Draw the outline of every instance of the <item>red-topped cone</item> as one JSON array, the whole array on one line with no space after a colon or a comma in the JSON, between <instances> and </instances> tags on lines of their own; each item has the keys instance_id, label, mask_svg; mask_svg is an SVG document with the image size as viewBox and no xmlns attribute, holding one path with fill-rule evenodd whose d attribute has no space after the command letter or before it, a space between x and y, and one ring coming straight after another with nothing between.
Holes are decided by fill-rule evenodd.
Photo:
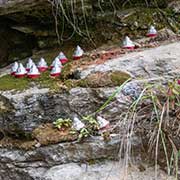
<instances>
[{"instance_id":1,"label":"red-topped cone","mask_svg":"<svg viewBox=\"0 0 180 180\"><path fill-rule=\"evenodd\" d=\"M64 64L68 62L68 60L66 56L65 56L63 52L60 52L60 55L59 53L58 57L62 64Z\"/></svg>"},{"instance_id":2,"label":"red-topped cone","mask_svg":"<svg viewBox=\"0 0 180 180\"><path fill-rule=\"evenodd\" d=\"M14 62L11 67L11 75L14 76L18 68L18 63L16 62Z\"/></svg>"},{"instance_id":3,"label":"red-topped cone","mask_svg":"<svg viewBox=\"0 0 180 180\"><path fill-rule=\"evenodd\" d=\"M58 67L62 68L62 64L58 57L56 57L54 61L52 63L50 67L51 70L54 66L60 66Z\"/></svg>"},{"instance_id":4,"label":"red-topped cone","mask_svg":"<svg viewBox=\"0 0 180 180\"><path fill-rule=\"evenodd\" d=\"M52 71L51 69L50 76L52 77L56 77L60 76L61 72L61 67L57 64L56 63L54 67L53 65Z\"/></svg>"},{"instance_id":5,"label":"red-topped cone","mask_svg":"<svg viewBox=\"0 0 180 180\"><path fill-rule=\"evenodd\" d=\"M39 71L42 72L46 71L48 68L48 66L44 58L41 58L39 62L38 61L38 66L37 66Z\"/></svg>"},{"instance_id":6,"label":"red-topped cone","mask_svg":"<svg viewBox=\"0 0 180 180\"><path fill-rule=\"evenodd\" d=\"M27 63L26 66L26 71L29 72L31 68L32 65L34 65L34 63L32 59L30 58L29 58Z\"/></svg>"},{"instance_id":7,"label":"red-topped cone","mask_svg":"<svg viewBox=\"0 0 180 180\"><path fill-rule=\"evenodd\" d=\"M110 125L109 121L108 121L100 116L97 116L97 121L99 124L99 129L100 131L107 130L110 126Z\"/></svg>"},{"instance_id":8,"label":"red-topped cone","mask_svg":"<svg viewBox=\"0 0 180 180\"><path fill-rule=\"evenodd\" d=\"M84 53L84 51L80 48L82 47L78 46L77 47L75 51L73 56L73 60L79 60L81 57L82 59L82 57Z\"/></svg>"},{"instance_id":9,"label":"red-topped cone","mask_svg":"<svg viewBox=\"0 0 180 180\"><path fill-rule=\"evenodd\" d=\"M18 68L15 74L16 79L17 78L21 78L26 76L27 72L23 65L20 63Z\"/></svg>"},{"instance_id":10,"label":"red-topped cone","mask_svg":"<svg viewBox=\"0 0 180 180\"><path fill-rule=\"evenodd\" d=\"M180 78L177 82L180 86Z\"/></svg>"},{"instance_id":11,"label":"red-topped cone","mask_svg":"<svg viewBox=\"0 0 180 180\"><path fill-rule=\"evenodd\" d=\"M28 75L28 78L36 78L40 77L40 73L38 69L34 63L31 67L31 68L27 75Z\"/></svg>"},{"instance_id":12,"label":"red-topped cone","mask_svg":"<svg viewBox=\"0 0 180 180\"><path fill-rule=\"evenodd\" d=\"M133 42L132 42L128 36L126 36L123 42L123 48L128 49L129 49L133 50L135 46Z\"/></svg>"},{"instance_id":13,"label":"red-topped cone","mask_svg":"<svg viewBox=\"0 0 180 180\"><path fill-rule=\"evenodd\" d=\"M147 36L149 37L153 37L157 36L157 31L154 26L150 26L150 30L149 28Z\"/></svg>"}]
</instances>

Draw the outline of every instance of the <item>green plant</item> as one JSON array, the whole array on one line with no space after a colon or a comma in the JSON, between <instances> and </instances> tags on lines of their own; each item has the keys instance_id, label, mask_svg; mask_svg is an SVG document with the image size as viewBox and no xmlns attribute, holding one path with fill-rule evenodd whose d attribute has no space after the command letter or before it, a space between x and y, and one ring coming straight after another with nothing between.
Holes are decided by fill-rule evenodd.
<instances>
[{"instance_id":1,"label":"green plant","mask_svg":"<svg viewBox=\"0 0 180 180\"><path fill-rule=\"evenodd\" d=\"M108 131L104 131L106 132L102 132L101 136L102 136L104 141L107 142L109 142L111 139L110 132Z\"/></svg>"},{"instance_id":2,"label":"green plant","mask_svg":"<svg viewBox=\"0 0 180 180\"><path fill-rule=\"evenodd\" d=\"M124 118L120 120L119 124L121 131L122 137L122 141L119 152L124 154L124 161L126 167L128 167L128 164L132 162L131 159L131 154L133 151L131 142L134 134L141 133L143 127L144 134L142 132L142 136L149 142L147 147L148 153L151 154L155 161L155 175L157 180L158 164L162 159L162 153L163 155L163 162L166 162L167 171L168 175L174 174L178 180L179 154L177 140L178 140L179 128L180 124L179 119L179 115L180 91L180 86L175 82L169 82L167 86L161 85L154 85L146 84L144 88L138 98L134 101L126 112L122 113Z\"/></svg>"},{"instance_id":3,"label":"green plant","mask_svg":"<svg viewBox=\"0 0 180 180\"><path fill-rule=\"evenodd\" d=\"M97 113L105 109L111 101L115 98L117 94L119 94L125 85L130 81L131 81L132 78L130 78L127 80L116 89L111 96L107 99L103 105L99 108L98 109L95 113Z\"/></svg>"},{"instance_id":4,"label":"green plant","mask_svg":"<svg viewBox=\"0 0 180 180\"><path fill-rule=\"evenodd\" d=\"M86 128L82 128L80 131L78 138L78 141L80 141L84 138L88 137L90 134L89 130Z\"/></svg>"},{"instance_id":5,"label":"green plant","mask_svg":"<svg viewBox=\"0 0 180 180\"><path fill-rule=\"evenodd\" d=\"M180 91L179 87L176 82L169 82L167 86L155 86L157 85L152 86L147 89L146 94L143 98L143 101L149 101L149 104L153 105L151 107L150 105L151 111L151 119L153 119L153 122L151 122L151 127L152 125L153 129L150 129L151 133L149 133L149 152L153 152L155 156L155 171L156 177L157 179L157 174L159 157L159 153L164 153L164 157L166 162L167 170L168 175L173 174L175 174L177 179L178 162L177 151L178 153L177 147L178 146L174 143L176 138L177 138L174 132L175 128L176 129L178 134L178 128L175 127L175 123L177 126L179 122L178 122L176 117L172 118L172 112L176 110L180 101Z\"/></svg>"},{"instance_id":6,"label":"green plant","mask_svg":"<svg viewBox=\"0 0 180 180\"><path fill-rule=\"evenodd\" d=\"M94 118L90 115L86 116L84 116L83 119L87 124L88 128L92 130L98 130L99 129L99 125L95 118Z\"/></svg>"},{"instance_id":7,"label":"green plant","mask_svg":"<svg viewBox=\"0 0 180 180\"><path fill-rule=\"evenodd\" d=\"M60 118L58 119L54 122L53 123L56 128L61 129L68 128L72 127L72 120L70 119L64 119Z\"/></svg>"}]
</instances>

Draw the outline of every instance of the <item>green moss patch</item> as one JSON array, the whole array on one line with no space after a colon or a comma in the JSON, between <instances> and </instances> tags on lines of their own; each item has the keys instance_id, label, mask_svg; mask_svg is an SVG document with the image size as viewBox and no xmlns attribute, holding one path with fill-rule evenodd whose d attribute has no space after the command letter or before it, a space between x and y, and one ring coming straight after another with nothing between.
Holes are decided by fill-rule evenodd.
<instances>
[{"instance_id":1,"label":"green moss patch","mask_svg":"<svg viewBox=\"0 0 180 180\"><path fill-rule=\"evenodd\" d=\"M57 85L58 82L60 82L60 79L58 78L51 78L49 74L49 72L44 72L46 73L42 73L40 78L34 79L30 79L26 77L22 78L16 78L9 75L4 76L0 78L0 90L4 91L9 90L23 90L28 88L32 86L46 87L51 89L55 89L58 88Z\"/></svg>"},{"instance_id":2,"label":"green moss patch","mask_svg":"<svg viewBox=\"0 0 180 180\"><path fill-rule=\"evenodd\" d=\"M121 85L122 84L130 78L132 77L128 74L129 73L118 71L114 71L116 72L112 72L110 75L111 80L114 86L115 85Z\"/></svg>"},{"instance_id":3,"label":"green moss patch","mask_svg":"<svg viewBox=\"0 0 180 180\"><path fill-rule=\"evenodd\" d=\"M71 62L73 51L75 47L75 45L71 44L70 47L72 47L73 48L69 48L69 46L64 46L63 45L61 49L58 48L54 49L47 49L49 50L35 52L32 58L36 64L42 56L43 57L44 57L48 64L49 65L51 64L54 59L59 53L61 51L63 51L70 61L70 62L65 65L64 64L60 78L55 78L55 79L50 77L50 71L44 72L41 74L40 78L34 79L23 78L19 79L11 76L10 75L6 75L2 77L0 77L0 89L1 91L12 90L20 90L20 91L28 88L34 85L37 86L51 88L49 89L55 90L59 89L58 84L61 83L61 79L68 79L69 76L72 72L72 62Z\"/></svg>"},{"instance_id":4,"label":"green moss patch","mask_svg":"<svg viewBox=\"0 0 180 180\"><path fill-rule=\"evenodd\" d=\"M0 78L0 90L4 90L2 91L15 89L18 90L22 90L28 88L30 80L29 82L29 79L25 78L18 79L18 78L13 77L9 75L7 75Z\"/></svg>"}]
</instances>

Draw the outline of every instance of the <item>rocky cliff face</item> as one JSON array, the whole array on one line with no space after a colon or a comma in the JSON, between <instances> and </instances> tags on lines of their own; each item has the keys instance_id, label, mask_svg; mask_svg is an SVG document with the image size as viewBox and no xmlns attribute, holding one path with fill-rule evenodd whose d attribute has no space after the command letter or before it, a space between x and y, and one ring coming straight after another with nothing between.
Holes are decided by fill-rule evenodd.
<instances>
[{"instance_id":1,"label":"rocky cliff face","mask_svg":"<svg viewBox=\"0 0 180 180\"><path fill-rule=\"evenodd\" d=\"M128 152L132 148L132 152L136 161L146 158L148 136L156 132L158 122L154 117L155 112L148 108L152 105L148 100L139 107L142 112L132 125L133 116L128 116L133 102L138 99L145 87L157 84L168 87L166 82L180 78L179 44L179 37L170 30L166 29L159 32L158 37L152 39L144 38L137 41L136 46L140 48L132 52L126 51L116 46L110 46L87 53L84 59L78 62L70 62L65 69L60 80L55 81L46 76L47 82L43 79L31 82L24 80L26 86L19 90L8 88L3 90L0 83L0 131L0 180L59 180L59 176L62 180L89 179L94 180L107 178L117 180L121 179L123 174L122 163L118 167L116 161L124 157L127 163L129 159ZM137 37L144 36L150 24L156 23L158 30L166 26L176 31L179 11L176 3L162 0L156 1L161 9L157 9L157 5L152 1L121 1L117 0L109 1L76 1L73 5L71 1L67 1L61 6L54 0L50 1L42 0L0 0L0 21L2 25L0 31L0 67L8 64L16 59L20 59L31 55L40 50L58 46L57 29L61 34L63 25L61 20L64 20L66 30L60 38L61 46L65 43L82 43L87 50L89 38L87 32L98 46L103 42L116 42L126 34ZM77 133L71 136L62 135L55 127L52 132L52 123L58 118L72 118L77 115L80 119L88 115L100 115L110 122L111 127L108 133L103 135L96 131L92 136L80 142L77 139ZM162 132L168 132L167 137L174 137L175 147L180 148L179 133L175 134L179 126L179 108L170 111L170 123L165 124L166 129ZM152 167L150 172L141 162L135 169L129 169L133 176L128 176L129 179L152 179ZM162 167L166 167L166 161L163 148L159 152L161 158L157 161ZM52 15L58 7L59 17L59 23L55 22L56 18ZM167 179L166 174L160 171L158 179ZM118 89L129 77L131 80L122 89ZM50 88L51 81L55 82L56 89ZM108 99L118 90L118 93L109 101ZM45 82L50 85L46 87L40 86ZM18 82L13 79L14 85L19 86ZM168 150L173 148L168 143ZM159 103L157 108L163 109ZM131 125L135 127L131 133ZM86 28L85 21L87 23L89 32ZM108 100L108 101L102 109L102 105ZM83 14L85 9L86 21ZM72 10L75 16L71 16ZM178 103L171 105L176 107ZM172 11L175 16L171 17ZM5 78L4 83L9 80Z\"/></svg>"},{"instance_id":2,"label":"rocky cliff face","mask_svg":"<svg viewBox=\"0 0 180 180\"><path fill-rule=\"evenodd\" d=\"M40 89L35 87L22 91L1 91L0 102L0 134L1 140L0 157L0 179L12 180L13 179L28 179L57 180L56 173L59 173L60 169L64 167L66 163L70 163L68 167L78 169L79 174L81 174L81 170L74 166L72 162L80 163L89 162L93 160L111 159L116 160L119 156L119 146L123 144L123 134L126 129L118 123L124 119L123 114L127 112L130 105L140 94L144 83L162 83L166 84L167 80L171 80L180 76L179 72L179 42L173 43L143 51L131 53L109 60L102 64L96 65L91 65L79 67L79 78L82 79L89 77L89 74L116 72L120 70L127 73L133 78L111 102L101 111L98 114L109 120L112 128L111 135L111 141L105 142L102 137L98 136L92 137L80 143L76 141L63 143L51 144L43 143L38 139L32 139L33 130L37 128L42 124L51 123L59 117L64 117L64 118L77 116L80 117L92 114L114 93L116 86L112 87L98 87L97 84L94 88L86 87L76 87L69 90L63 91L59 89L54 92L47 88ZM139 158L139 154L143 154L141 149L142 145L147 143L145 139L133 133L131 140L131 146L135 148L134 155ZM65 171L62 175L68 177L69 172ZM98 82L97 79L93 79L94 83ZM6 139L6 136L10 136L10 139ZM94 179L99 178L95 175ZM12 143L12 138L15 139Z\"/></svg>"}]
</instances>

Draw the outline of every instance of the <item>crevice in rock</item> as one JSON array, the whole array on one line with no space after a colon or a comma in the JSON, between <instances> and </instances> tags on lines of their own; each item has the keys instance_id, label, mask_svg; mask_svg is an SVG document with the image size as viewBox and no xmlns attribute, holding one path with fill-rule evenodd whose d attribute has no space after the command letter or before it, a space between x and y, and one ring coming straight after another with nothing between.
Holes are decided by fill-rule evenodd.
<instances>
[{"instance_id":1,"label":"crevice in rock","mask_svg":"<svg viewBox=\"0 0 180 180\"><path fill-rule=\"evenodd\" d=\"M5 137L4 132L0 130L0 140L1 140Z\"/></svg>"},{"instance_id":2,"label":"crevice in rock","mask_svg":"<svg viewBox=\"0 0 180 180\"><path fill-rule=\"evenodd\" d=\"M16 60L22 59L28 56L31 56L33 48L35 48L36 44L36 40L34 36L26 34L14 29L11 29L11 26L16 23L14 21L7 18L0 17L0 27L1 25L0 34L0 42L1 40L0 49L0 67L3 67L12 62Z\"/></svg>"}]
</instances>

